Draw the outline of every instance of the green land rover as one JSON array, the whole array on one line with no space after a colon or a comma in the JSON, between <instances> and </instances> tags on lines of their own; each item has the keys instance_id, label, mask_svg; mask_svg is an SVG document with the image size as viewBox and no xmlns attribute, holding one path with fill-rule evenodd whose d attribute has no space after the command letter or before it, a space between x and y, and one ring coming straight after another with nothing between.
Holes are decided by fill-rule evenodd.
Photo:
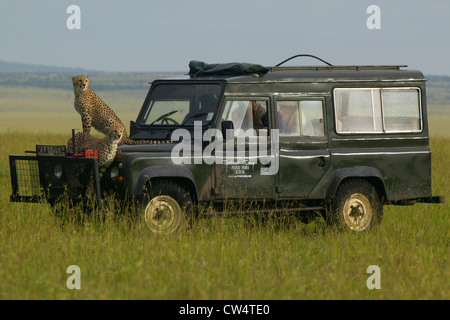
<instances>
[{"instance_id":1,"label":"green land rover","mask_svg":"<svg viewBox=\"0 0 450 320\"><path fill-rule=\"evenodd\" d=\"M421 72L407 69L403 66L334 66L320 59L326 65L292 67L282 66L289 59L274 67L243 63L211 64L191 60L189 74L181 77L157 80L152 83L137 119L130 124L130 138L166 141L170 143L119 146L114 162L100 181L96 157L77 157L67 154L65 146L37 145L35 155L10 155L12 190L11 201L48 202L53 205L66 195L72 166L83 161L86 169L76 178L82 187L80 193L71 201L86 201L91 180L96 201L101 205L105 196L112 196L126 203L136 203L135 209L153 232L166 234L176 231L184 221L199 215L244 212L322 212L327 220L345 229L365 231L380 223L384 205L411 205L417 202L442 203L444 197L432 196L431 179L431 152L429 145L425 78Z\"/></svg>"}]
</instances>

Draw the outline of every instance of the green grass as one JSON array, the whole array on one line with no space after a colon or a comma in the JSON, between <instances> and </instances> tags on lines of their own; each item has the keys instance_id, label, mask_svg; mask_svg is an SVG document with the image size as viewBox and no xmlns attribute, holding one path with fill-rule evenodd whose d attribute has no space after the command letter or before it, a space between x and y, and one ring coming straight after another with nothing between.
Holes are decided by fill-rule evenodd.
<instances>
[{"instance_id":1,"label":"green grass","mask_svg":"<svg viewBox=\"0 0 450 320\"><path fill-rule=\"evenodd\" d=\"M429 118L429 128L430 136L435 137L445 137L450 138L450 130L449 126L450 122L450 114L445 114L441 115L430 115Z\"/></svg>"},{"instance_id":2,"label":"green grass","mask_svg":"<svg viewBox=\"0 0 450 320\"><path fill-rule=\"evenodd\" d=\"M304 224L294 219L288 222L274 219L252 221L241 217L217 217L201 219L195 222L193 228L169 237L156 236L150 233L141 219L135 221L117 214L113 208L93 213L82 221L57 218L47 204L18 204L9 202L10 187L7 154L30 149L37 143L61 143L66 138L63 134L0 133L0 184L1 188L0 209L0 299L292 299L450 299L448 256L449 204L400 207L386 206L382 224L376 231L362 234L339 232L326 226L320 218L309 224ZM450 139L432 139L434 192L449 197L450 175L447 171ZM81 269L81 290L68 290L66 268L71 265L78 265ZM371 265L378 265L381 270L381 290L369 290L366 286L368 275L365 270Z\"/></svg>"},{"instance_id":3,"label":"green grass","mask_svg":"<svg viewBox=\"0 0 450 320\"><path fill-rule=\"evenodd\" d=\"M328 229L320 221L312 225L298 226L270 223L250 226L241 218L217 218L198 221L191 230L169 237L158 237L149 233L141 223L129 228L128 221L110 217L102 223L92 218L81 224L71 223L61 226L45 206L13 204L9 206L8 214L2 209L0 245L1 252L2 299L255 299L448 299L448 218L443 211L420 207L397 210L387 208L383 225L376 233L364 234L341 233ZM76 291L67 290L65 283L68 276L64 271L71 264L80 265L82 290ZM381 290L367 290L365 269L374 264L381 268Z\"/></svg>"},{"instance_id":4,"label":"green grass","mask_svg":"<svg viewBox=\"0 0 450 320\"><path fill-rule=\"evenodd\" d=\"M197 220L192 228L169 237L155 236L148 231L141 218L136 221L118 215L112 207L93 213L81 222L71 218L63 219L56 217L47 204L21 204L9 202L10 187L8 155L34 149L36 144L65 144L70 136L70 128L80 126L80 118L73 108L73 94L70 90L0 88L0 299L275 299L450 299L449 238L449 203L438 205L420 204L402 207L385 206L383 221L380 227L373 232L360 234L339 232L326 226L323 220L318 219L307 225L294 219L279 221L274 218L261 221L242 217L216 217ZM431 116L433 193L450 199L450 162L450 131L447 120L440 116ZM145 96L145 92L133 93L123 91L99 93L128 126L127 114L134 119ZM81 269L81 290L68 290L66 268L71 265L78 265ZM370 265L378 265L381 270L381 290L369 290L365 284L369 275L365 272Z\"/></svg>"}]
</instances>

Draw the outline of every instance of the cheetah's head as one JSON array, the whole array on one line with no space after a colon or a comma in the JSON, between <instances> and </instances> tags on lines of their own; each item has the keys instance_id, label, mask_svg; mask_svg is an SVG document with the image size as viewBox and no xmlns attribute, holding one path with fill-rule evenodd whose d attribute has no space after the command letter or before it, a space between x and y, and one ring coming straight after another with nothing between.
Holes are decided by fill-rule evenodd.
<instances>
[{"instance_id":1,"label":"cheetah's head","mask_svg":"<svg viewBox=\"0 0 450 320\"><path fill-rule=\"evenodd\" d=\"M76 76L72 76L72 81L75 93L79 93L84 91L88 88L89 82L90 81L88 77L83 75L78 75Z\"/></svg>"},{"instance_id":2,"label":"cheetah's head","mask_svg":"<svg viewBox=\"0 0 450 320\"><path fill-rule=\"evenodd\" d=\"M109 136L112 143L118 143L122 137L124 132L124 128L122 127L113 127L109 129L108 136Z\"/></svg>"}]
</instances>

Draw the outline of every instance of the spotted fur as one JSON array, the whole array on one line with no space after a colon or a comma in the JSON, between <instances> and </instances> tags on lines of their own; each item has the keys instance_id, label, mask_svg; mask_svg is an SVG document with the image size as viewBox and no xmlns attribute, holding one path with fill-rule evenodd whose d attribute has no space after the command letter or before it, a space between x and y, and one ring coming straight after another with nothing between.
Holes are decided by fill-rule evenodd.
<instances>
[{"instance_id":1,"label":"spotted fur","mask_svg":"<svg viewBox=\"0 0 450 320\"><path fill-rule=\"evenodd\" d=\"M89 134L91 127L93 127L102 133L106 135L111 127L123 128L123 133L118 145L127 144L151 144L166 143L169 141L147 140L135 140L129 139L125 127L120 119L108 105L101 100L89 86L90 81L88 77L83 75L72 76L72 82L75 96L74 103L75 110L81 115L83 132L85 134Z\"/></svg>"},{"instance_id":2,"label":"spotted fur","mask_svg":"<svg viewBox=\"0 0 450 320\"><path fill-rule=\"evenodd\" d=\"M73 137L68 140L67 147L69 153L78 153L84 150L98 150L98 156L99 178L101 178L113 161L117 152L118 144L124 133L123 129L119 126L118 128L112 127L104 138L97 138L92 136L86 132L80 132L75 135L75 151L73 148ZM80 182L80 176L84 171L86 167L86 162L74 162L68 169L68 192L71 197L78 197L82 191L84 187ZM87 187L88 193L92 194L94 193L93 180L89 175Z\"/></svg>"},{"instance_id":3,"label":"spotted fur","mask_svg":"<svg viewBox=\"0 0 450 320\"><path fill-rule=\"evenodd\" d=\"M68 149L69 153L80 153L84 149L88 150L89 149L98 151L98 164L100 171L100 177L112 163L116 155L118 145L124 133L124 129L120 126L116 128L114 127L110 128L107 134L104 138L99 138L91 136L88 132L80 132L75 135L75 152L74 152L73 147L73 138L70 138L67 144Z\"/></svg>"}]
</instances>

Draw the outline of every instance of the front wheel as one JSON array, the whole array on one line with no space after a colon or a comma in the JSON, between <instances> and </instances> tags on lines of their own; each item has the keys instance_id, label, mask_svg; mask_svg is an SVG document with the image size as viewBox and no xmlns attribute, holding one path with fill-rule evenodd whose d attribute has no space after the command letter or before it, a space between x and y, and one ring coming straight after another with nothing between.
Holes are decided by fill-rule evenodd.
<instances>
[{"instance_id":1,"label":"front wheel","mask_svg":"<svg viewBox=\"0 0 450 320\"><path fill-rule=\"evenodd\" d=\"M186 189L171 181L167 180L163 180L150 183L141 205L141 212L143 212L145 222L151 231L157 234L171 234L182 228L187 227L192 218L192 208L193 206L191 197L189 193Z\"/></svg>"},{"instance_id":2,"label":"front wheel","mask_svg":"<svg viewBox=\"0 0 450 320\"><path fill-rule=\"evenodd\" d=\"M347 229L359 232L369 230L381 223L383 211L383 205L379 194L374 186L365 180L354 180L344 181L337 191L331 203L327 217L329 221L336 225L341 229Z\"/></svg>"}]
</instances>

